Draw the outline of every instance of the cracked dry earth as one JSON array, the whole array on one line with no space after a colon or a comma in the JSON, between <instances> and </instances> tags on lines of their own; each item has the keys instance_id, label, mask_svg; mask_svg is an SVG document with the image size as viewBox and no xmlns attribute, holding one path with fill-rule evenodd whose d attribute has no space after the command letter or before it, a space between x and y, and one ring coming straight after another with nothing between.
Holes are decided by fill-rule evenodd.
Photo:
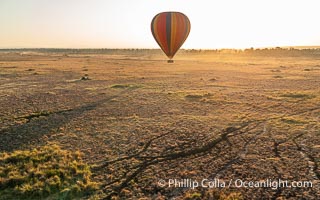
<instances>
[{"instance_id":1,"label":"cracked dry earth","mask_svg":"<svg viewBox=\"0 0 320 200\"><path fill-rule=\"evenodd\" d=\"M320 72L320 57L256 57L231 55L178 55L175 64L168 64L163 60L163 55L77 55L0 53L0 152L9 152L20 149L29 149L51 143L55 143L66 149L83 151L86 162L93 164L94 180L102 183L101 198L117 197L123 199L154 198L163 199L182 199L194 197L206 199L218 192L228 194L235 192L245 199L318 199L320 195ZM210 188L187 188L159 187L158 180L187 179L200 181L205 178L209 179L255 181L267 180L312 181L314 187L302 188ZM90 80L80 78L86 75Z\"/></svg>"}]
</instances>

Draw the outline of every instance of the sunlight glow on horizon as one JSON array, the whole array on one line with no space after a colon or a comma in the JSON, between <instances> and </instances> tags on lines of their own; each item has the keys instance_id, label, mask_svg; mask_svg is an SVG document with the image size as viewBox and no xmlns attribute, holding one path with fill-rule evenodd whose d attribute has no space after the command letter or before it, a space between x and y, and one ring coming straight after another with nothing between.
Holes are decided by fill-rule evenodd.
<instances>
[{"instance_id":1,"label":"sunlight glow on horizon","mask_svg":"<svg viewBox=\"0 0 320 200\"><path fill-rule=\"evenodd\" d=\"M12 0L0 0L0 48L159 48L150 31L150 24L153 17L160 12L167 11L177 11L185 13L191 21L191 31L189 37L182 48L208 49L223 48L238 48L288 46L315 46L320 45L320 27L318 23L320 16L318 0L263 0L259 1L253 0L154 0L67 0L30 0L26 1Z\"/></svg>"}]
</instances>

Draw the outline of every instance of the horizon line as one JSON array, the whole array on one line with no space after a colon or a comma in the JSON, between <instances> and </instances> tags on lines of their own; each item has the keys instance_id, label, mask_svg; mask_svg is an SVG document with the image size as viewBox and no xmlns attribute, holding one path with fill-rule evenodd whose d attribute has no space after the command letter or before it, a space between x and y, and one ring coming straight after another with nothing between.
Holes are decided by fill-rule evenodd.
<instances>
[{"instance_id":1,"label":"horizon line","mask_svg":"<svg viewBox=\"0 0 320 200\"><path fill-rule=\"evenodd\" d=\"M65 49L84 50L93 50L97 49L110 50L161 50L161 48L130 48L132 47L124 48L87 48L79 47L81 48L71 47L11 47L9 48L0 48L0 50L23 50L42 49ZM316 49L320 48L320 45L300 45L298 46L279 46L261 47L257 47L237 48L182 48L179 50L236 50L255 49L268 49L283 48L288 49L292 48L299 49Z\"/></svg>"}]
</instances>

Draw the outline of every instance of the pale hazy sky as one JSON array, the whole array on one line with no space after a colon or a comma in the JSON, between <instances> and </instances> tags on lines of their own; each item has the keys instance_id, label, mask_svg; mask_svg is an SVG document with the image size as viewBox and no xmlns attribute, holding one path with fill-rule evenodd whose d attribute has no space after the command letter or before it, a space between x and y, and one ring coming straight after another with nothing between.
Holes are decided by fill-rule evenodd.
<instances>
[{"instance_id":1,"label":"pale hazy sky","mask_svg":"<svg viewBox=\"0 0 320 200\"><path fill-rule=\"evenodd\" d=\"M185 13L191 21L191 31L189 37L182 48L237 48L256 47L291 46L320 45L320 0L314 0L0 0L0 48L38 47L71 48L159 48L153 38L150 29L151 20L157 13L165 11L179 11Z\"/></svg>"}]
</instances>

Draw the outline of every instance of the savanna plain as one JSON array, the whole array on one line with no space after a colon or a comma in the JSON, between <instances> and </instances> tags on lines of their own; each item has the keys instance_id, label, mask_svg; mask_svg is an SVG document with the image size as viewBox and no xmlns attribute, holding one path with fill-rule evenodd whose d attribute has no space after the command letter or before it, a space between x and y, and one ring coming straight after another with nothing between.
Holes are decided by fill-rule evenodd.
<instances>
[{"instance_id":1,"label":"savanna plain","mask_svg":"<svg viewBox=\"0 0 320 200\"><path fill-rule=\"evenodd\" d=\"M175 63L167 63L163 54L156 50L120 50L104 52L61 50L4 50L0 52L0 199L278 199L319 199L320 193L320 51L270 49L260 54L257 50L239 51L200 51L182 50L176 56ZM261 181L265 180L312 181L312 187L277 187L227 187L230 180ZM226 187L191 187L169 184L169 180L200 182L204 179L226 181Z\"/></svg>"}]
</instances>

